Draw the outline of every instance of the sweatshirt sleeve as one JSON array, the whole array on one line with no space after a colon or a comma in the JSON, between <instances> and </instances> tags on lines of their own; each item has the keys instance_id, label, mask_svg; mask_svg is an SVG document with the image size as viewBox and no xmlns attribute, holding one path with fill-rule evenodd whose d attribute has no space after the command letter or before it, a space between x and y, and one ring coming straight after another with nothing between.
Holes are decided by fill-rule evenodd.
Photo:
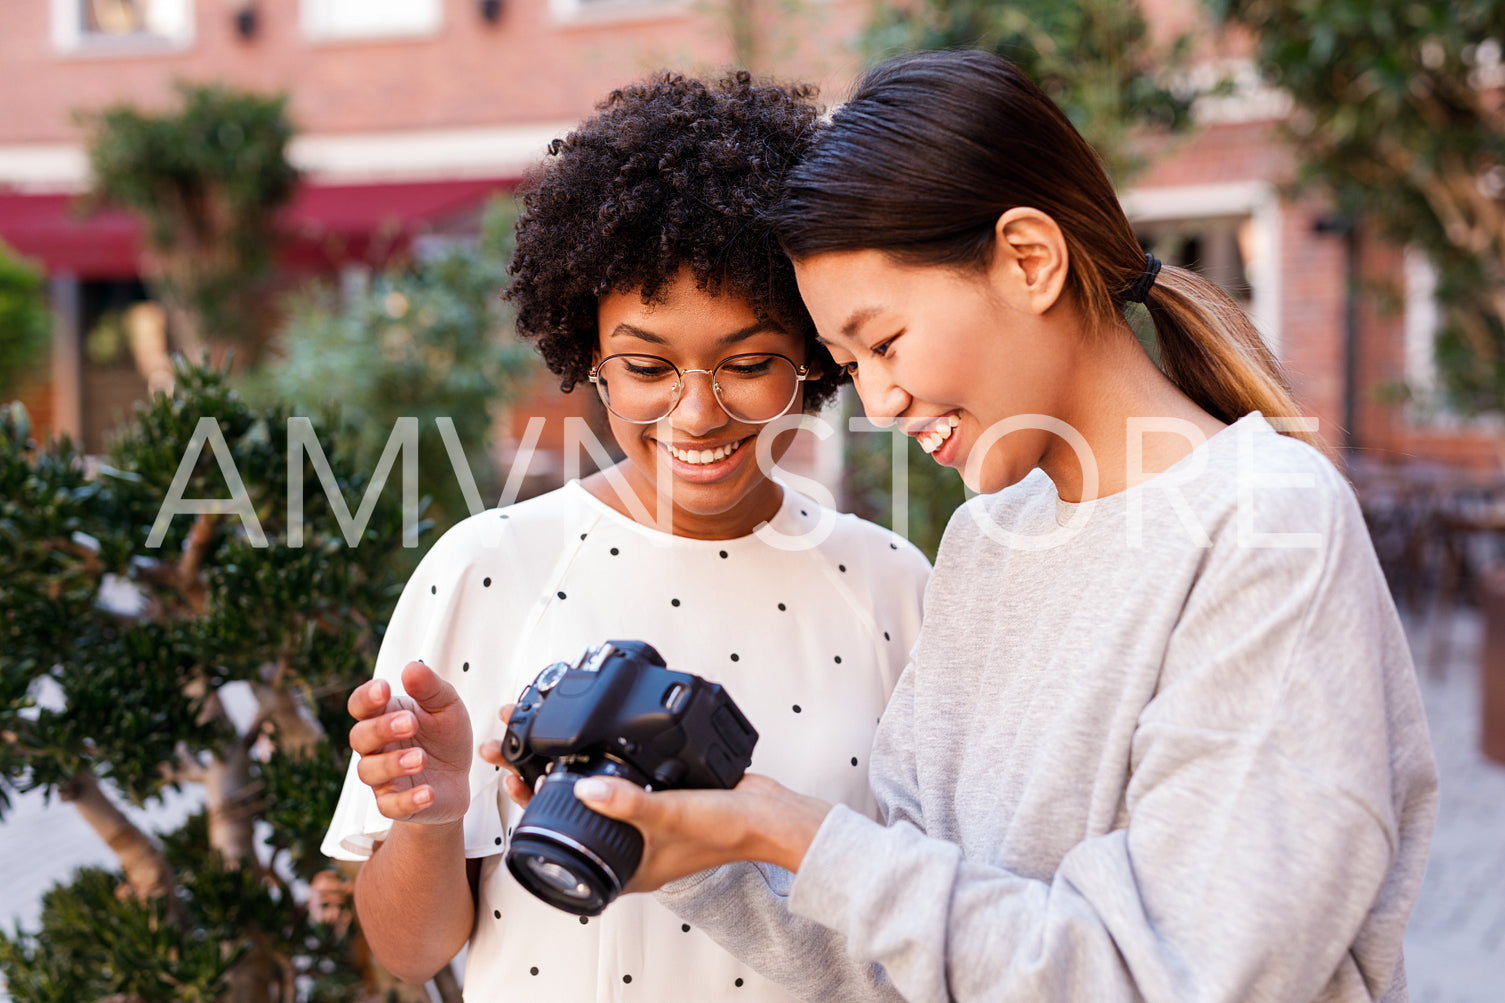
<instances>
[{"instance_id":1,"label":"sweatshirt sleeve","mask_svg":"<svg viewBox=\"0 0 1505 1003\"><path fill-rule=\"evenodd\" d=\"M1075 844L1048 880L1031 880L924 832L903 801L903 761L886 828L839 806L828 815L805 857L789 897L790 911L840 933L854 957L877 960L911 1003L951 1000L1310 1000L1335 983L1343 999L1383 998L1400 972L1399 937L1424 866L1428 826L1400 826L1399 815L1425 815L1435 804L1435 777L1404 640L1351 495L1341 486L1323 511L1277 515L1272 524L1316 529L1319 546L1248 546L1231 525L1212 550L1169 642L1158 689L1139 717L1122 826ZM911 734L946 722L915 722Z\"/></svg>"},{"instance_id":2,"label":"sweatshirt sleeve","mask_svg":"<svg viewBox=\"0 0 1505 1003\"><path fill-rule=\"evenodd\" d=\"M656 894L661 902L714 939L749 966L799 998L830 1003L858 1003L902 999L882 966L849 947L844 936L819 922L790 912L788 895L795 876L781 867L740 862L695 875L667 886ZM870 780L887 822L918 819L920 810L912 758L900 747L912 733L909 726L913 708L912 677L907 668L901 675L884 710L874 743L874 759L906 764ZM837 808L865 821L867 816L844 806Z\"/></svg>"},{"instance_id":3,"label":"sweatshirt sleeve","mask_svg":"<svg viewBox=\"0 0 1505 1003\"><path fill-rule=\"evenodd\" d=\"M794 876L788 870L768 864L742 862L723 866L673 883L656 893L658 900L734 954L738 959L799 998L824 1003L899 1003L903 998L882 967L849 948L843 936L819 922L792 914L787 899ZM842 810L864 819L862 815L842 806Z\"/></svg>"}]
</instances>

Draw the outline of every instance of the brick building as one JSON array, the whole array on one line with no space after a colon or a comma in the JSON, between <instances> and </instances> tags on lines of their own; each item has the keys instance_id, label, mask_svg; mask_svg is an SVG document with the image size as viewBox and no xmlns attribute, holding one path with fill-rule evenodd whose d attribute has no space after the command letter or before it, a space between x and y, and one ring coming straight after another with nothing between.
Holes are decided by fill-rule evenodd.
<instances>
[{"instance_id":1,"label":"brick building","mask_svg":"<svg viewBox=\"0 0 1505 1003\"><path fill-rule=\"evenodd\" d=\"M512 186L545 147L611 88L659 66L705 71L741 61L785 77L817 81L828 101L839 99L859 62L846 43L868 12L865 0L809 0L793 14L750 0L85 0L34 0L9 10L0 43L0 239L45 266L57 321L52 362L27 397L41 427L80 434L92 446L123 400L145 392L146 380L127 361L106 372L82 351L83 338L102 308L143 298L138 276L139 232L120 213L79 220L67 208L87 176L75 112L127 99L146 108L169 100L174 80L214 80L263 91L286 91L300 133L292 152L307 181L287 219L309 266L331 271L362 266L425 235L465 227L486 194ZM1166 143L1122 200L1147 244L1168 261L1197 264L1243 298L1293 376L1299 399L1327 439L1381 458L1424 454L1491 468L1497 461L1492 438L1412 423L1404 409L1383 402L1386 387L1428 383L1431 331L1425 269L1410 267L1402 253L1335 229L1320 205L1289 204L1278 191L1293 161L1273 136L1288 106L1254 78L1236 38L1204 44L1200 72L1237 81L1231 96L1201 101L1195 133ZM1155 30L1167 35L1195 24L1196 0L1145 0ZM1365 282L1390 282L1404 308L1381 312L1370 295L1349 296L1351 270ZM583 403L541 392L526 412L562 416Z\"/></svg>"}]
</instances>

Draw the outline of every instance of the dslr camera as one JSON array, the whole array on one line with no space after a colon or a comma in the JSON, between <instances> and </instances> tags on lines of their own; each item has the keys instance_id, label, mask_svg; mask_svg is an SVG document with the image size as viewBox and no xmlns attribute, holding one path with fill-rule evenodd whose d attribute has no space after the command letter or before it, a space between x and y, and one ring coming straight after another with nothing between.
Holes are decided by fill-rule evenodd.
<instances>
[{"instance_id":1,"label":"dslr camera","mask_svg":"<svg viewBox=\"0 0 1505 1003\"><path fill-rule=\"evenodd\" d=\"M672 671L652 645L636 640L613 640L588 649L573 663L558 662L543 669L519 697L502 742L502 754L535 792L513 833L504 861L514 877L536 897L574 915L596 916L619 894L638 867L643 849L642 835L632 825L600 815L579 802L573 794L574 781L587 776L619 776L649 789L732 788L749 765L758 734L722 687L692 674Z\"/></svg>"}]
</instances>

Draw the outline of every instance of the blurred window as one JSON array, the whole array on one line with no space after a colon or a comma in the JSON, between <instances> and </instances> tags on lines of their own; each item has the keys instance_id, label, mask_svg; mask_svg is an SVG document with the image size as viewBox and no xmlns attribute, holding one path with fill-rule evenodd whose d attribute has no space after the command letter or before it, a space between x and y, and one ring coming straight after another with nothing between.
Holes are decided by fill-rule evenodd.
<instances>
[{"instance_id":1,"label":"blurred window","mask_svg":"<svg viewBox=\"0 0 1505 1003\"><path fill-rule=\"evenodd\" d=\"M442 23L441 0L301 0L301 20L305 36L314 40L332 40L423 36L437 33Z\"/></svg>"},{"instance_id":2,"label":"blurred window","mask_svg":"<svg viewBox=\"0 0 1505 1003\"><path fill-rule=\"evenodd\" d=\"M1252 298L1252 286L1248 275L1255 222L1247 216L1180 220L1164 220L1138 224L1135 228L1142 246L1166 263L1195 270L1220 286L1248 309Z\"/></svg>"},{"instance_id":3,"label":"blurred window","mask_svg":"<svg viewBox=\"0 0 1505 1003\"><path fill-rule=\"evenodd\" d=\"M194 0L52 0L53 41L56 48L66 52L100 50L115 52L122 48L181 48L193 42Z\"/></svg>"},{"instance_id":4,"label":"blurred window","mask_svg":"<svg viewBox=\"0 0 1505 1003\"><path fill-rule=\"evenodd\" d=\"M605 21L660 17L685 11L689 0L548 0L550 11L556 20L564 22L601 20Z\"/></svg>"}]
</instances>

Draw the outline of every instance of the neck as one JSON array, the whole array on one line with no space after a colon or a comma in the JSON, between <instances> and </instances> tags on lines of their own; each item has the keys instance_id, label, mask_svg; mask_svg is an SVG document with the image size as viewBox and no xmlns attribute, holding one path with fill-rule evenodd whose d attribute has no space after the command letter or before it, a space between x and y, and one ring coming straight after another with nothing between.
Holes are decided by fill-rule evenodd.
<instances>
[{"instance_id":1,"label":"neck","mask_svg":"<svg viewBox=\"0 0 1505 1003\"><path fill-rule=\"evenodd\" d=\"M1096 484L1069 444L1054 438L1040 463L1064 501L1077 502L1115 494L1169 468L1225 425L1193 402L1154 364L1126 323L1110 331L1078 339L1079 349L1070 367L1072 378L1059 415L1085 438L1096 473Z\"/></svg>"},{"instance_id":2,"label":"neck","mask_svg":"<svg viewBox=\"0 0 1505 1003\"><path fill-rule=\"evenodd\" d=\"M722 511L700 511L678 504L670 495L659 493L653 481L644 477L630 461L623 461L613 467L582 478L581 485L592 495L622 515L640 524L680 537L705 540L734 539L751 534L759 525L772 519L783 503L783 488L767 477L733 502L730 508Z\"/></svg>"}]
</instances>

